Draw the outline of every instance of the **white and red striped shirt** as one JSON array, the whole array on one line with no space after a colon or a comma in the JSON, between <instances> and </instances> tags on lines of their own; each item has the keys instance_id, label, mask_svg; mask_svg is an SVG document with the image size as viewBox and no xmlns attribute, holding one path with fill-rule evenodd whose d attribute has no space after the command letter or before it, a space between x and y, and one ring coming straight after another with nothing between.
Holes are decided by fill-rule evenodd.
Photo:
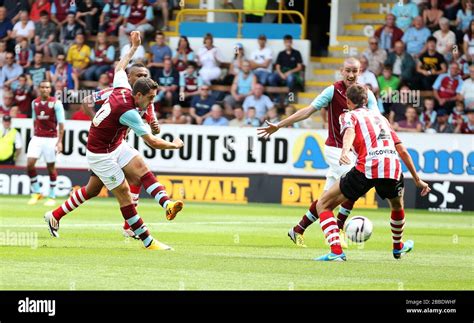
<instances>
[{"instance_id":1,"label":"white and red striped shirt","mask_svg":"<svg viewBox=\"0 0 474 323\"><path fill-rule=\"evenodd\" d=\"M346 112L339 117L341 135L348 128L353 128L355 131L355 139L353 145L353 149L357 156L356 169L365 174L366 178L371 179L381 178L399 180L401 173L401 164L396 150L395 145L401 142L400 140L389 124L388 120L378 113L364 108L359 108L352 111Z\"/></svg>"}]
</instances>

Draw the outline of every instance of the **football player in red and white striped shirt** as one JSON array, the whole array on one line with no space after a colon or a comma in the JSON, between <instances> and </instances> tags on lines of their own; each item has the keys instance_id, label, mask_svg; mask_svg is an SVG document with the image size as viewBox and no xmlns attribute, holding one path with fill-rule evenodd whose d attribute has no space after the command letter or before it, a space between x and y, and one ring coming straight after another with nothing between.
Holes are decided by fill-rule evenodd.
<instances>
[{"instance_id":1,"label":"football player in red and white striped shirt","mask_svg":"<svg viewBox=\"0 0 474 323\"><path fill-rule=\"evenodd\" d=\"M428 184L422 181L417 174L412 159L387 120L378 113L366 109L367 101L367 89L363 86L355 84L349 87L346 93L349 112L340 115L340 129L343 136L343 145L340 160L341 165L347 165L351 163L350 153L352 149L357 157L356 165L330 188L319 200L316 206L316 210L319 215L320 225L331 248L331 252L314 260L321 261L345 261L346 257L341 247L338 226L333 214L333 209L346 200L356 200L374 187L381 198L388 199L391 207L391 225L393 245L393 256L397 259L413 249L414 242L410 240L403 243L402 238L405 219L403 204L403 193L404 185L399 156L404 162L411 174L417 188L421 189L421 195L425 196L430 190Z\"/></svg>"}]
</instances>

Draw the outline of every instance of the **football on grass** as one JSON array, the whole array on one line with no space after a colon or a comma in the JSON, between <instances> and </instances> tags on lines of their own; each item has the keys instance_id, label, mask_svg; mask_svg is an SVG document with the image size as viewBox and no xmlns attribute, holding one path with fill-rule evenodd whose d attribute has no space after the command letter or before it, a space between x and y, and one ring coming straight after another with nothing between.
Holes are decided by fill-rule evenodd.
<instances>
[{"instance_id":1,"label":"football on grass","mask_svg":"<svg viewBox=\"0 0 474 323\"><path fill-rule=\"evenodd\" d=\"M368 218L361 216L353 216L347 223L345 227L345 231L348 238L352 241L356 243L361 243L367 241L370 237L372 233L373 228L373 224Z\"/></svg>"}]
</instances>

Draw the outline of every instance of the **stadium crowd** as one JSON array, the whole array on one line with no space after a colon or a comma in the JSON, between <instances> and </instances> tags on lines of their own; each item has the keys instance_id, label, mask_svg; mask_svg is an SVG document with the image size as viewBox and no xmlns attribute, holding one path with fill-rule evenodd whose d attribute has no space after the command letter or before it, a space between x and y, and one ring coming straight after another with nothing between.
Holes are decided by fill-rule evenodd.
<instances>
[{"instance_id":1,"label":"stadium crowd","mask_svg":"<svg viewBox=\"0 0 474 323\"><path fill-rule=\"evenodd\" d=\"M291 36L285 36L283 40L285 47L274 59L274 50L268 46L265 35L258 36L258 49L248 54L241 43L235 44L236 52L231 62L225 62L219 43L210 33L204 36L202 48L191 48L186 36L180 36L177 48L169 48L164 32L174 1L161 0L153 1L138 0L82 1L47 0L31 1L23 0L16 3L4 0L0 10L0 114L15 117L31 117L31 101L37 96L38 86L42 80L49 80L57 96L78 101L79 90L84 88L103 89L112 85L114 65L128 49L128 36L131 30L139 30L145 40L133 58L132 64L141 63L148 67L153 78L159 82L160 90L154 102L161 123L245 126L260 126L266 118L277 122L296 110L288 100L288 92L296 93L304 87L304 67L300 52L294 48ZM361 66L359 82L370 87L379 99L379 107L398 131L458 133L474 133L474 21L472 0L445 0L415 1L403 0L403 5L395 5L383 24L368 41L368 48L360 58ZM68 118L78 120L89 120L78 107L64 100ZM287 91L270 91L279 86L288 87ZM419 92L424 97L421 103Z\"/></svg>"}]
</instances>

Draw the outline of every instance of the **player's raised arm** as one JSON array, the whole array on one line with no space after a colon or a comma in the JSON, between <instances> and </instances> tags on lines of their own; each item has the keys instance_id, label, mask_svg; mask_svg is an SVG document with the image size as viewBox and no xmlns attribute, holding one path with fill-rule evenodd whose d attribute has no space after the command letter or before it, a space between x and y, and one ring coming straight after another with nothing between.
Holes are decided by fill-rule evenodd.
<instances>
[{"instance_id":1,"label":"player's raised arm","mask_svg":"<svg viewBox=\"0 0 474 323\"><path fill-rule=\"evenodd\" d=\"M136 51L140 45L141 43L140 32L138 31L132 31L130 35L131 41L131 47L129 51L121 58L115 69L115 73L116 73L121 70L125 70Z\"/></svg>"}]
</instances>

